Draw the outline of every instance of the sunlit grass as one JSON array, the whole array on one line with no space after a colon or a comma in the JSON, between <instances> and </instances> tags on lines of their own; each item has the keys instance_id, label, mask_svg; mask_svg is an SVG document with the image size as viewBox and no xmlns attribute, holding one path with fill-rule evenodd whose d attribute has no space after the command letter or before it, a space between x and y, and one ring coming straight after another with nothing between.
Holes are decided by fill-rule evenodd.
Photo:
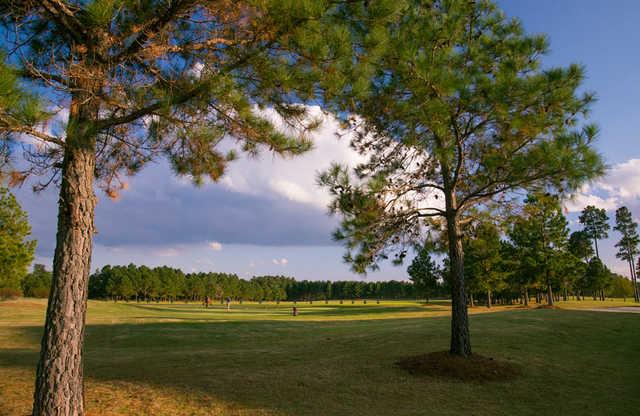
<instances>
[{"instance_id":1,"label":"sunlit grass","mask_svg":"<svg viewBox=\"0 0 640 416\"><path fill-rule=\"evenodd\" d=\"M511 362L524 369L522 377L502 383L467 383L410 376L393 365L399 358L417 353L447 349L449 333L448 303L390 302L320 302L297 304L301 315L292 317L290 302L234 304L229 312L220 303L207 310L198 304L121 303L90 301L86 347L87 407L91 415L460 415L532 414L597 415L635 414L640 404L640 353L640 315L569 310L525 309L517 306L486 308L481 306L471 309L472 343L476 352ZM0 303L0 415L24 415L29 414L34 371L46 301L29 299ZM633 306L631 301L559 302L559 308L599 308L605 306Z\"/></svg>"}]
</instances>

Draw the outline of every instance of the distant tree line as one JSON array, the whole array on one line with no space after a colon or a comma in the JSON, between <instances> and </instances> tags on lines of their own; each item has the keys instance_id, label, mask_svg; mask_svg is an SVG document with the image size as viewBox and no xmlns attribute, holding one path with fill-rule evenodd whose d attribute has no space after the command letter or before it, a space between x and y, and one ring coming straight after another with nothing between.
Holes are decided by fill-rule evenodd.
<instances>
[{"instance_id":1,"label":"distant tree line","mask_svg":"<svg viewBox=\"0 0 640 416\"><path fill-rule=\"evenodd\" d=\"M235 274L209 272L185 273L178 269L165 266L152 268L130 264L126 266L105 266L91 275L89 282L89 297L95 299L106 299L130 301L201 301L206 297L223 301L228 298L238 301L314 301L334 299L338 300L377 299L407 299L419 296L413 283L400 281L369 282L361 281L312 281L306 280L298 281L291 277L281 276L256 276L248 280L241 278Z\"/></svg>"},{"instance_id":2,"label":"distant tree line","mask_svg":"<svg viewBox=\"0 0 640 416\"><path fill-rule=\"evenodd\" d=\"M600 258L597 243L599 239L607 238L610 227L605 210L588 205L582 212L579 219L584 228L569 234L568 222L563 213L559 198L555 195L536 193L528 196L521 209L500 221L481 215L464 227L463 245L465 254L465 279L469 305L474 306L478 301L489 307L495 303L511 303L518 302L528 306L531 297L535 297L537 303L547 302L550 306L560 299L565 300L573 296L576 300L583 300L587 297L603 300L607 297L634 298L638 302L638 292L635 261L640 243L636 225L627 207L617 209L615 230L622 235L617 245L617 257L629 263L631 280L610 271ZM417 287L425 293L436 293L439 288L447 284L449 273L448 260L440 266L432 259L431 254L447 249L431 243L421 249L408 270Z\"/></svg>"}]
</instances>

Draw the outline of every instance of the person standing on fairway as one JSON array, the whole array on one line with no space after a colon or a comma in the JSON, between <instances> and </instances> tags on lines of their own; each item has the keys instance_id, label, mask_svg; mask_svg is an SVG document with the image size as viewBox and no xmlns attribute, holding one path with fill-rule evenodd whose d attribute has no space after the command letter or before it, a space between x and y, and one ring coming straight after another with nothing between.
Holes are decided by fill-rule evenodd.
<instances>
[{"instance_id":1,"label":"person standing on fairway","mask_svg":"<svg viewBox=\"0 0 640 416\"><path fill-rule=\"evenodd\" d=\"M226 298L226 303L227 311L229 311L230 310L231 298L229 297Z\"/></svg>"},{"instance_id":2,"label":"person standing on fairway","mask_svg":"<svg viewBox=\"0 0 640 416\"><path fill-rule=\"evenodd\" d=\"M210 303L210 299L208 295L206 296L205 296L204 300L203 304L204 302L204 307L207 308L208 308Z\"/></svg>"}]
</instances>

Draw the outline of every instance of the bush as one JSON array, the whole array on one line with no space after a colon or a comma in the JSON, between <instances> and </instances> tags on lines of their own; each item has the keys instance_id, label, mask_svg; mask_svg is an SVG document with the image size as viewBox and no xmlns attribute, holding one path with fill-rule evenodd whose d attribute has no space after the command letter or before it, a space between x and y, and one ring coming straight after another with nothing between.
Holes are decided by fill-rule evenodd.
<instances>
[{"instance_id":1,"label":"bush","mask_svg":"<svg viewBox=\"0 0 640 416\"><path fill-rule=\"evenodd\" d=\"M34 267L33 272L28 274L22 281L22 290L25 297L46 298L48 297L50 289L52 276L51 272L46 270L45 266L41 264L36 264Z\"/></svg>"},{"instance_id":2,"label":"bush","mask_svg":"<svg viewBox=\"0 0 640 416\"><path fill-rule=\"evenodd\" d=\"M19 298L21 294L20 290L14 288L8 287L3 287L5 288L0 288L0 300L14 299Z\"/></svg>"}]
</instances>

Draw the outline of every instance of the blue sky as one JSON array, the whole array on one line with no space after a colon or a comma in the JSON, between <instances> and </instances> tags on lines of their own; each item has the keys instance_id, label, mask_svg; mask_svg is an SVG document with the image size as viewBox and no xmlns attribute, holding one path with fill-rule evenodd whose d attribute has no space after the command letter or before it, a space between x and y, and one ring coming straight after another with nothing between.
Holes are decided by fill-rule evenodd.
<instances>
[{"instance_id":1,"label":"blue sky","mask_svg":"<svg viewBox=\"0 0 640 416\"><path fill-rule=\"evenodd\" d=\"M316 172L325 168L334 160L354 164L358 158L348 148L346 139L339 141L334 137L335 123L328 119L316 139L316 149L301 159L286 161L264 154L257 160L241 160L235 163L220 183L195 188L187 181L173 177L166 164L157 162L129 181L129 187L116 202L98 192L99 203L96 215L97 234L93 265L137 263L153 266L165 264L179 267L186 271L217 271L234 272L245 277L263 274L283 274L305 279L361 279L340 261L344 249L331 242L330 234L336 225L336 219L326 216L327 195L315 185ZM600 181L582 190L573 202L568 202L569 217L575 227L576 212L589 202L607 208L612 218L617 205L626 204L640 219L640 31L636 30L640 17L640 2L631 0L602 1L588 0L512 0L499 2L508 15L520 18L528 32L547 33L551 44L551 53L544 61L546 65L564 65L574 62L585 65L587 73L586 89L597 92L598 101L593 107L592 120L599 124L601 133L597 146L611 168L610 173ZM39 240L38 261L50 264L55 237L56 189L51 189L34 196L28 186L14 191L30 216L35 237ZM406 279L406 268L383 265L382 270L369 275L367 279ZM616 271L625 272L626 266L614 257L613 240L602 242L605 261Z\"/></svg>"}]
</instances>

